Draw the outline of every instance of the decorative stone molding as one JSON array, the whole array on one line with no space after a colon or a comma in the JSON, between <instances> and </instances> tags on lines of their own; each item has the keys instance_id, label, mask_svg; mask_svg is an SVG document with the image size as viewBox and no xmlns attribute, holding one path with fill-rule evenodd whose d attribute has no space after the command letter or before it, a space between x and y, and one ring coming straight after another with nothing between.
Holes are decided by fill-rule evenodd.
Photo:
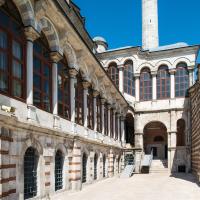
<instances>
[{"instance_id":1,"label":"decorative stone molding","mask_svg":"<svg viewBox=\"0 0 200 200\"><path fill-rule=\"evenodd\" d=\"M2 6L5 2L5 0L0 0L0 6Z\"/></svg>"},{"instance_id":2,"label":"decorative stone molding","mask_svg":"<svg viewBox=\"0 0 200 200\"><path fill-rule=\"evenodd\" d=\"M58 52L51 52L50 55L52 61L56 63L60 61L62 59L62 55Z\"/></svg>"},{"instance_id":3,"label":"decorative stone molding","mask_svg":"<svg viewBox=\"0 0 200 200\"><path fill-rule=\"evenodd\" d=\"M27 115L27 120L31 122L36 122L36 107L32 105L27 105L28 112Z\"/></svg>"},{"instance_id":4,"label":"decorative stone molding","mask_svg":"<svg viewBox=\"0 0 200 200\"><path fill-rule=\"evenodd\" d=\"M174 75L176 73L176 69L169 69L169 71L170 75Z\"/></svg>"},{"instance_id":5,"label":"decorative stone molding","mask_svg":"<svg viewBox=\"0 0 200 200\"><path fill-rule=\"evenodd\" d=\"M33 27L29 26L30 27L26 27L24 30L25 35L27 39L28 40L33 42L34 41L38 38L40 37L40 35Z\"/></svg>"},{"instance_id":6,"label":"decorative stone molding","mask_svg":"<svg viewBox=\"0 0 200 200\"><path fill-rule=\"evenodd\" d=\"M124 66L125 65L121 64L119 65L118 66L119 71L120 70L124 70Z\"/></svg>"},{"instance_id":7,"label":"decorative stone molding","mask_svg":"<svg viewBox=\"0 0 200 200\"><path fill-rule=\"evenodd\" d=\"M100 93L99 91L95 90L93 92L93 97L97 97Z\"/></svg>"},{"instance_id":8,"label":"decorative stone molding","mask_svg":"<svg viewBox=\"0 0 200 200\"><path fill-rule=\"evenodd\" d=\"M154 77L157 76L157 71L151 71L151 75Z\"/></svg>"},{"instance_id":9,"label":"decorative stone molding","mask_svg":"<svg viewBox=\"0 0 200 200\"><path fill-rule=\"evenodd\" d=\"M101 98L101 105L104 105L106 101L104 98Z\"/></svg>"},{"instance_id":10,"label":"decorative stone molding","mask_svg":"<svg viewBox=\"0 0 200 200\"><path fill-rule=\"evenodd\" d=\"M88 89L91 85L91 83L87 81L84 81L82 82L83 86L84 89Z\"/></svg>"},{"instance_id":11,"label":"decorative stone molding","mask_svg":"<svg viewBox=\"0 0 200 200\"><path fill-rule=\"evenodd\" d=\"M69 74L71 78L76 78L76 76L78 73L78 72L75 68L71 68L70 70L69 68Z\"/></svg>"},{"instance_id":12,"label":"decorative stone molding","mask_svg":"<svg viewBox=\"0 0 200 200\"><path fill-rule=\"evenodd\" d=\"M135 73L134 76L135 79L139 79L140 77L140 73Z\"/></svg>"},{"instance_id":13,"label":"decorative stone molding","mask_svg":"<svg viewBox=\"0 0 200 200\"><path fill-rule=\"evenodd\" d=\"M61 128L60 123L60 117L56 115L53 115L54 122L53 127L53 128L58 129L60 129Z\"/></svg>"}]
</instances>

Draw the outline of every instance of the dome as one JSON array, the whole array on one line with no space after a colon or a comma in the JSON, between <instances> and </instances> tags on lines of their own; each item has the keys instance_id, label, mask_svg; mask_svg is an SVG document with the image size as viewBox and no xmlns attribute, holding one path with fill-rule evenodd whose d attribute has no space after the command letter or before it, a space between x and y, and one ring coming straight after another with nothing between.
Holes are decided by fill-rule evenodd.
<instances>
[{"instance_id":1,"label":"dome","mask_svg":"<svg viewBox=\"0 0 200 200\"><path fill-rule=\"evenodd\" d=\"M102 37L98 36L96 37L94 37L93 40L95 42L102 42L107 44L106 40Z\"/></svg>"}]
</instances>

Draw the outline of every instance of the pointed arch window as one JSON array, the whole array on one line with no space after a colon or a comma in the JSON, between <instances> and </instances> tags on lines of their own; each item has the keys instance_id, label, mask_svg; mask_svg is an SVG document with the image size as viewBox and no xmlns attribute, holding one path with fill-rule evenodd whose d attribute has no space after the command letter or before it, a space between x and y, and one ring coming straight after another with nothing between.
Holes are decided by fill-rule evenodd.
<instances>
[{"instance_id":1,"label":"pointed arch window","mask_svg":"<svg viewBox=\"0 0 200 200\"><path fill-rule=\"evenodd\" d=\"M83 102L83 93L84 91L82 81L83 83L82 77L79 71L79 74L77 76L77 81L75 93L75 115L76 113L75 122L78 124L83 125L83 111L84 107Z\"/></svg>"},{"instance_id":2,"label":"pointed arch window","mask_svg":"<svg viewBox=\"0 0 200 200\"><path fill-rule=\"evenodd\" d=\"M26 99L26 38L24 34L23 27L24 27L21 18L17 9L14 4L10 1L6 1L4 5L0 9L0 93L9 96L16 98L23 101Z\"/></svg>"},{"instance_id":3,"label":"pointed arch window","mask_svg":"<svg viewBox=\"0 0 200 200\"><path fill-rule=\"evenodd\" d=\"M50 57L50 51L47 40L46 39L43 33L40 38L35 41L34 42L33 50L34 54L33 71L33 101L35 106L44 110L48 112L52 112L52 69Z\"/></svg>"},{"instance_id":4,"label":"pointed arch window","mask_svg":"<svg viewBox=\"0 0 200 200\"><path fill-rule=\"evenodd\" d=\"M187 65L184 63L179 63L176 68L175 79L175 96L178 97L184 97L188 95L189 81L189 73L187 69Z\"/></svg>"},{"instance_id":5,"label":"pointed arch window","mask_svg":"<svg viewBox=\"0 0 200 200\"><path fill-rule=\"evenodd\" d=\"M63 188L63 163L64 161L62 152L59 149L56 153L55 158L55 191L59 190Z\"/></svg>"},{"instance_id":6,"label":"pointed arch window","mask_svg":"<svg viewBox=\"0 0 200 200\"><path fill-rule=\"evenodd\" d=\"M170 96L170 75L168 69L168 67L164 65L160 67L158 71L157 78L157 98L160 99L169 98Z\"/></svg>"},{"instance_id":7,"label":"pointed arch window","mask_svg":"<svg viewBox=\"0 0 200 200\"><path fill-rule=\"evenodd\" d=\"M135 96L135 83L133 69L133 62L131 61L127 61L124 66L124 92L133 96Z\"/></svg>"},{"instance_id":8,"label":"pointed arch window","mask_svg":"<svg viewBox=\"0 0 200 200\"><path fill-rule=\"evenodd\" d=\"M119 70L116 63L111 63L108 68L108 73L110 77L118 89L119 87Z\"/></svg>"},{"instance_id":9,"label":"pointed arch window","mask_svg":"<svg viewBox=\"0 0 200 200\"><path fill-rule=\"evenodd\" d=\"M65 58L59 62L58 65L58 114L62 117L69 120L71 115L70 110L70 87L69 70L68 65L66 60Z\"/></svg>"},{"instance_id":10,"label":"pointed arch window","mask_svg":"<svg viewBox=\"0 0 200 200\"><path fill-rule=\"evenodd\" d=\"M37 194L37 176L38 158L39 158L38 155L37 151L34 148L30 147L26 150L24 157L24 199L27 199L35 197Z\"/></svg>"},{"instance_id":11,"label":"pointed arch window","mask_svg":"<svg viewBox=\"0 0 200 200\"><path fill-rule=\"evenodd\" d=\"M93 90L91 86L88 90L87 107L88 105L88 128L93 129L94 129L94 119L93 115L94 111L93 113L94 107L93 94Z\"/></svg>"},{"instance_id":12,"label":"pointed arch window","mask_svg":"<svg viewBox=\"0 0 200 200\"><path fill-rule=\"evenodd\" d=\"M148 68L144 68L141 72L140 79L140 100L145 101L152 100L152 79L150 71Z\"/></svg>"}]
</instances>

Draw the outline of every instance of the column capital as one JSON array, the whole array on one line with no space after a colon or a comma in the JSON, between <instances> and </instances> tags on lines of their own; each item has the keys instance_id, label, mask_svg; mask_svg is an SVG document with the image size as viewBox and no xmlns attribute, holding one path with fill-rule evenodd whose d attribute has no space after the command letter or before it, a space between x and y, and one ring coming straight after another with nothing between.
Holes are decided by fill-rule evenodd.
<instances>
[{"instance_id":1,"label":"column capital","mask_svg":"<svg viewBox=\"0 0 200 200\"><path fill-rule=\"evenodd\" d=\"M100 94L99 91L95 90L93 92L93 97L96 97Z\"/></svg>"},{"instance_id":2,"label":"column capital","mask_svg":"<svg viewBox=\"0 0 200 200\"><path fill-rule=\"evenodd\" d=\"M84 89L88 89L91 85L91 83L85 80L82 82L83 86Z\"/></svg>"},{"instance_id":3,"label":"column capital","mask_svg":"<svg viewBox=\"0 0 200 200\"><path fill-rule=\"evenodd\" d=\"M158 76L157 75L157 71L151 71L151 75L154 77Z\"/></svg>"},{"instance_id":4,"label":"column capital","mask_svg":"<svg viewBox=\"0 0 200 200\"><path fill-rule=\"evenodd\" d=\"M195 68L194 67L196 66L188 66L187 68L189 72L193 72Z\"/></svg>"},{"instance_id":5,"label":"column capital","mask_svg":"<svg viewBox=\"0 0 200 200\"><path fill-rule=\"evenodd\" d=\"M38 38L40 37L40 35L33 27L29 26L30 27L26 27L24 30L24 33L27 39L28 40L33 42L34 41Z\"/></svg>"},{"instance_id":6,"label":"column capital","mask_svg":"<svg viewBox=\"0 0 200 200\"><path fill-rule=\"evenodd\" d=\"M119 121L125 121L125 117L121 115L121 120Z\"/></svg>"},{"instance_id":7,"label":"column capital","mask_svg":"<svg viewBox=\"0 0 200 200\"><path fill-rule=\"evenodd\" d=\"M117 66L119 70L123 70L124 69L124 65L122 64L121 64Z\"/></svg>"},{"instance_id":8,"label":"column capital","mask_svg":"<svg viewBox=\"0 0 200 200\"><path fill-rule=\"evenodd\" d=\"M0 0L0 6L2 6L5 2L5 0Z\"/></svg>"},{"instance_id":9,"label":"column capital","mask_svg":"<svg viewBox=\"0 0 200 200\"><path fill-rule=\"evenodd\" d=\"M106 99L102 98L101 99L101 105L104 105L106 101Z\"/></svg>"},{"instance_id":10,"label":"column capital","mask_svg":"<svg viewBox=\"0 0 200 200\"><path fill-rule=\"evenodd\" d=\"M58 52L50 52L50 55L52 62L57 63L58 62L62 59L62 55Z\"/></svg>"},{"instance_id":11,"label":"column capital","mask_svg":"<svg viewBox=\"0 0 200 200\"><path fill-rule=\"evenodd\" d=\"M120 118L121 114L120 113L116 113L117 117Z\"/></svg>"},{"instance_id":12,"label":"column capital","mask_svg":"<svg viewBox=\"0 0 200 200\"><path fill-rule=\"evenodd\" d=\"M174 75L176 73L176 69L169 69L169 71L170 75Z\"/></svg>"},{"instance_id":13,"label":"column capital","mask_svg":"<svg viewBox=\"0 0 200 200\"><path fill-rule=\"evenodd\" d=\"M70 78L76 78L76 76L78 73L78 71L74 68L70 68L69 71Z\"/></svg>"},{"instance_id":14,"label":"column capital","mask_svg":"<svg viewBox=\"0 0 200 200\"><path fill-rule=\"evenodd\" d=\"M140 73L135 73L134 76L135 79L139 79L140 77Z\"/></svg>"}]
</instances>

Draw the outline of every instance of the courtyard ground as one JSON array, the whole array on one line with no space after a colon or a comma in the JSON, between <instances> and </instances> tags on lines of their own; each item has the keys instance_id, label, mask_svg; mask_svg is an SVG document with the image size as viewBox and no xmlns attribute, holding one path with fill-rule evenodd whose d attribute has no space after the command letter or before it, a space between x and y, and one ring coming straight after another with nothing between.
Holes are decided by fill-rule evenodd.
<instances>
[{"instance_id":1,"label":"courtyard ground","mask_svg":"<svg viewBox=\"0 0 200 200\"><path fill-rule=\"evenodd\" d=\"M173 176L170 176L166 174L142 174L138 175L134 175L132 178L126 179L121 179L116 177L114 178L108 179L83 187L83 190L79 192L62 194L59 195L54 199L59 200L64 200L68 199L73 200L200 200L200 187L196 183L194 177L190 174L185 175L181 174Z\"/></svg>"}]
</instances>

